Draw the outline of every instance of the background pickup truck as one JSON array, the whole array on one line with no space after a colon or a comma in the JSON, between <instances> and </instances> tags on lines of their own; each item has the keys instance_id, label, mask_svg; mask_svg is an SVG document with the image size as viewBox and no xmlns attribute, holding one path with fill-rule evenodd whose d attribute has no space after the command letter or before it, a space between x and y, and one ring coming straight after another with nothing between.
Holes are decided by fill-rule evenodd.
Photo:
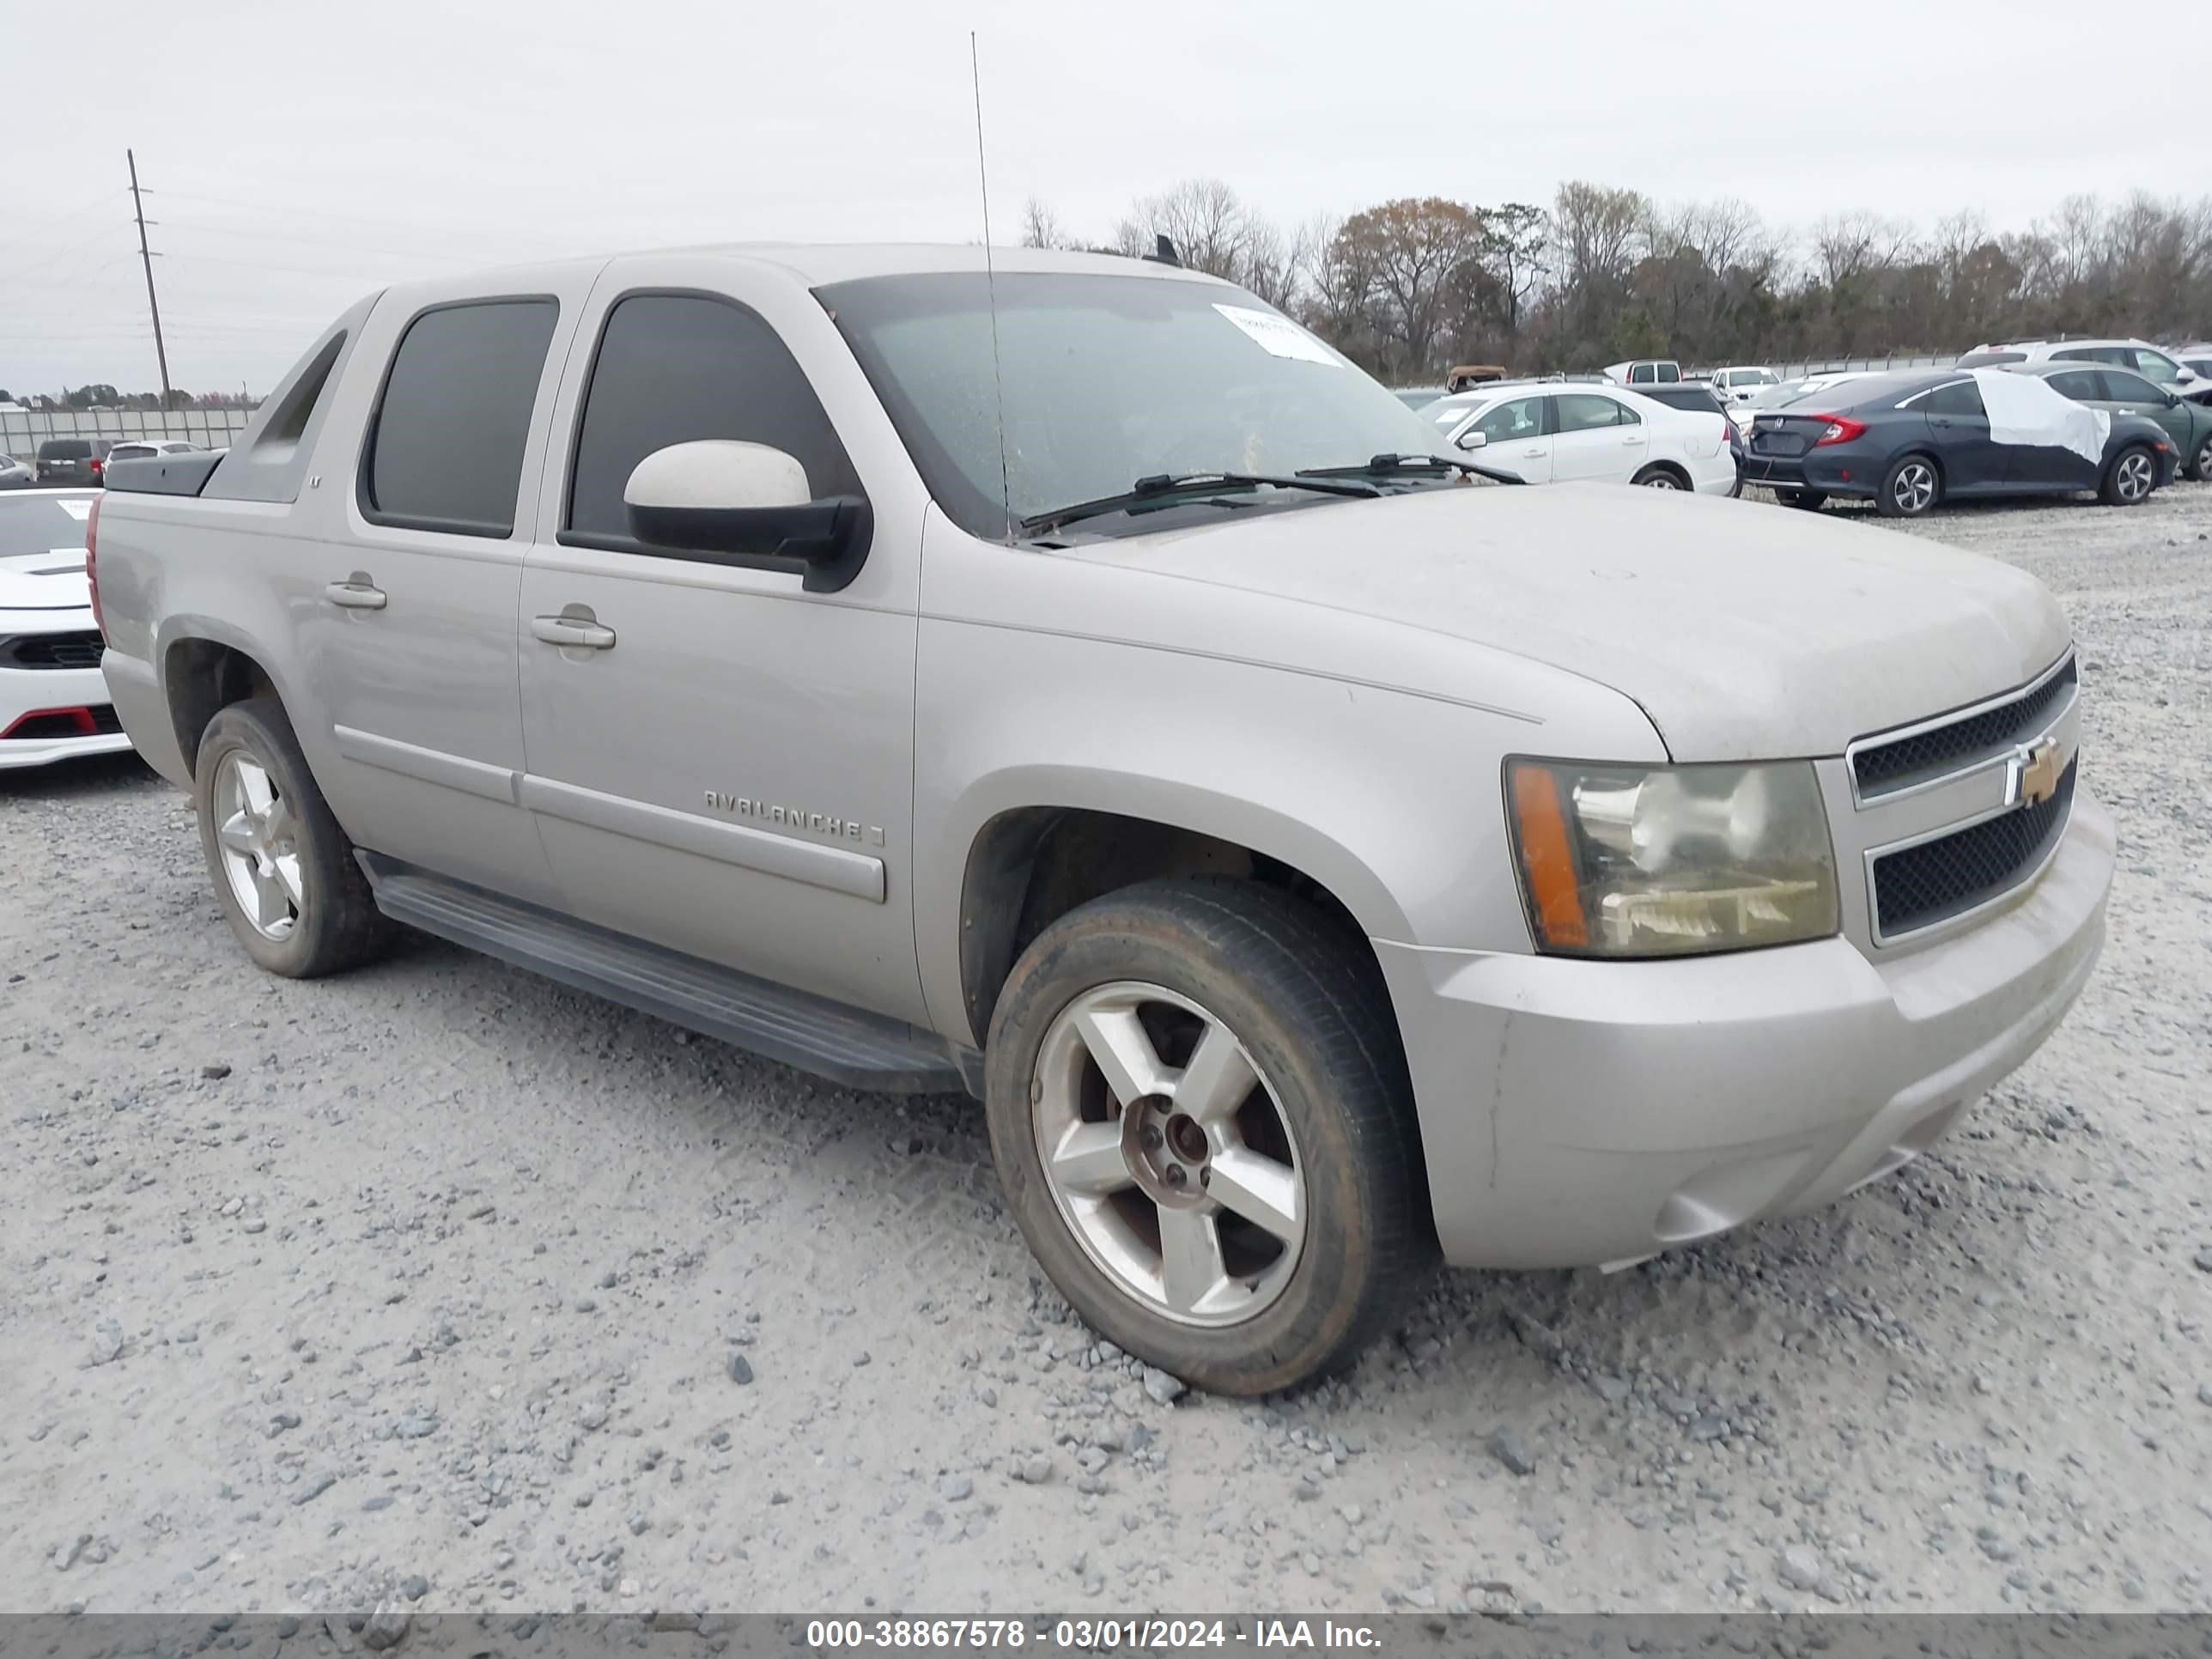
<instances>
[{"instance_id":1,"label":"background pickup truck","mask_svg":"<svg viewBox=\"0 0 2212 1659\"><path fill-rule=\"evenodd\" d=\"M270 972L313 976L369 960L404 922L864 1089L969 1091L981 1098L1011 1211L1054 1283L1115 1343L1205 1387L1256 1394L1345 1364L1389 1323L1430 1266L1616 1265L1837 1196L1923 1152L2061 1019L2097 957L2112 860L2111 822L2079 784L2077 683L2067 623L2040 585L2002 563L1745 502L1620 488L1493 489L1429 450L1431 428L1329 348L1244 291L1168 266L1083 256L968 248L749 248L580 259L367 297L318 339L228 455L118 462L88 538L107 684L138 750L194 798L213 885L244 950Z\"/></svg>"}]
</instances>

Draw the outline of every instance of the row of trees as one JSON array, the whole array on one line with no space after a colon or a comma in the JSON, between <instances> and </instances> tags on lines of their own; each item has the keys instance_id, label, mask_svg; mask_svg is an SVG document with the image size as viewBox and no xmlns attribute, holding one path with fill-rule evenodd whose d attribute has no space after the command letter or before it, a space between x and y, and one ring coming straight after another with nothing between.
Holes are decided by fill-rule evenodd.
<instances>
[{"instance_id":1,"label":"row of trees","mask_svg":"<svg viewBox=\"0 0 2212 1659\"><path fill-rule=\"evenodd\" d=\"M96 408L153 411L167 409L254 407L253 402L240 392L211 392L194 394L179 388L172 388L166 402L157 391L123 395L110 383L94 383L66 389L62 394L27 394L18 401L7 389L0 388L0 405L19 402L24 407L46 412L88 410Z\"/></svg>"},{"instance_id":2,"label":"row of trees","mask_svg":"<svg viewBox=\"0 0 2212 1659\"><path fill-rule=\"evenodd\" d=\"M1370 370L1397 380L1433 380L1451 362L1499 362L1522 372L1579 371L1636 356L1667 356L1697 363L1959 351L1990 339L2059 332L2200 337L2212 329L2212 198L2166 203L2141 191L2116 204L2077 196L2025 230L2000 233L1969 210L1930 229L1867 212L1838 214L1793 232L1733 198L1666 207L1638 191L1574 180L1562 185L1551 203L1475 205L1437 197L1389 200L1342 217L1286 227L1266 216L1221 180L1194 179L1136 201L1103 245L1072 235L1046 204L1030 201L1022 227L1026 244L1148 253L1160 234L1172 238L1185 264L1237 282L1304 322Z\"/></svg>"}]
</instances>

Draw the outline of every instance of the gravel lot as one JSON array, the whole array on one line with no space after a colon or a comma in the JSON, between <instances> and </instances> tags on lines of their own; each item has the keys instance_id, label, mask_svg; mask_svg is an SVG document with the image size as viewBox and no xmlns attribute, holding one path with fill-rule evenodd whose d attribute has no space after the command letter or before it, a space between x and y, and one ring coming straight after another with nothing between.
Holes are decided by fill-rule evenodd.
<instances>
[{"instance_id":1,"label":"gravel lot","mask_svg":"<svg viewBox=\"0 0 2212 1659\"><path fill-rule=\"evenodd\" d=\"M2085 672L2089 781L2120 817L2121 865L2105 963L2061 1033L1929 1158L1820 1216L1765 1226L1621 1273L1453 1277L1348 1380L1264 1407L1185 1396L1097 1348L1036 1274L998 1200L980 1113L963 1099L855 1096L440 944L343 981L290 984L253 970L217 917L185 802L131 760L0 779L0 1607L97 1608L1161 1610L1308 1609L2212 1608L2212 487L2182 484L2134 512L2078 506L1954 511L1925 532L2014 561L2053 586L2075 617Z\"/></svg>"}]
</instances>

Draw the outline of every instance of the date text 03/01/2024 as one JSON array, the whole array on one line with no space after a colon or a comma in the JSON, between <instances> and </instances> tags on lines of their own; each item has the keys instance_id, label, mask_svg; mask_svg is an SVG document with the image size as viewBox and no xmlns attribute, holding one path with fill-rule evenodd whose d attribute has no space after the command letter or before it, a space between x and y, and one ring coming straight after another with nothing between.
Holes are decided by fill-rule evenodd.
<instances>
[{"instance_id":1,"label":"date text 03/01/2024","mask_svg":"<svg viewBox=\"0 0 2212 1659\"><path fill-rule=\"evenodd\" d=\"M1139 1617L1061 1619L1051 1621L1001 1618L963 1619L817 1620L808 1622L805 1645L813 1649L1023 1648L1033 1644L1060 1650L1095 1652L1138 1649L1224 1648L1232 1644L1262 1649L1316 1648L1372 1650L1381 1647L1381 1633L1370 1625L1337 1620L1275 1619L1170 1619Z\"/></svg>"}]
</instances>

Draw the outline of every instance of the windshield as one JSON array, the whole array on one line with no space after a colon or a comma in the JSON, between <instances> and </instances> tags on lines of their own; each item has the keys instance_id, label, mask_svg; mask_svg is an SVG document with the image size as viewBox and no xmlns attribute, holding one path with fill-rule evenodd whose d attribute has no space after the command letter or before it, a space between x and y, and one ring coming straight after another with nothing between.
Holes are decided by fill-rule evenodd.
<instances>
[{"instance_id":1,"label":"windshield","mask_svg":"<svg viewBox=\"0 0 2212 1659\"><path fill-rule=\"evenodd\" d=\"M1004 492L989 288L982 273L942 273L863 279L818 289L940 507L970 534L999 540L1014 521L1128 491L1138 479L1201 473L1293 474L1304 469L1362 465L1378 454L1426 454L1437 447L1437 429L1326 344L1239 289L1183 278L1053 272L1011 274L996 279L998 383L1004 388ZM1086 528L1127 534L1152 526L1146 517L1087 523ZM1283 497L1284 506L1318 503L1332 497L1304 493Z\"/></svg>"},{"instance_id":2,"label":"windshield","mask_svg":"<svg viewBox=\"0 0 2212 1659\"><path fill-rule=\"evenodd\" d=\"M91 497L0 495L0 558L45 554L59 550L78 550L84 546Z\"/></svg>"}]
</instances>

